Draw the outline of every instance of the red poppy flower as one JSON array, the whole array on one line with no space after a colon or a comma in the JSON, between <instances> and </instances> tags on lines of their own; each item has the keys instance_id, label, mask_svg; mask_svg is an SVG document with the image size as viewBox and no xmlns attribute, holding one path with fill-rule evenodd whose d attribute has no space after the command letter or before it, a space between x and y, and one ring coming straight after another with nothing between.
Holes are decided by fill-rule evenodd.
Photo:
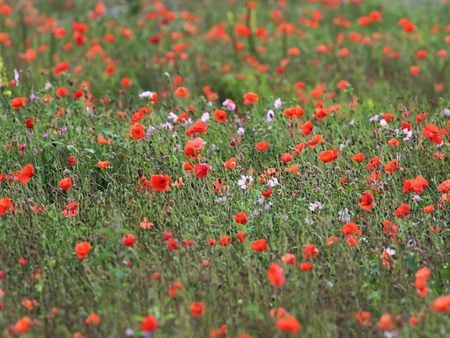
<instances>
[{"instance_id":1,"label":"red poppy flower","mask_svg":"<svg viewBox=\"0 0 450 338\"><path fill-rule=\"evenodd\" d=\"M110 164L109 161L98 161L96 166L101 169L105 169L110 168Z\"/></svg>"},{"instance_id":2,"label":"red poppy flower","mask_svg":"<svg viewBox=\"0 0 450 338\"><path fill-rule=\"evenodd\" d=\"M372 317L372 315L370 312L366 311L360 311L362 312L358 312L355 316L355 319L363 326L368 326L370 325L370 321Z\"/></svg>"},{"instance_id":3,"label":"red poppy flower","mask_svg":"<svg viewBox=\"0 0 450 338\"><path fill-rule=\"evenodd\" d=\"M450 311L450 294L446 295L444 295L439 297L434 300L431 306L431 309L436 312L446 312Z\"/></svg>"},{"instance_id":4,"label":"red poppy flower","mask_svg":"<svg viewBox=\"0 0 450 338\"><path fill-rule=\"evenodd\" d=\"M145 137L145 131L144 126L138 123L135 123L130 127L130 131L129 131L132 136L134 140L138 140L146 138Z\"/></svg>"},{"instance_id":5,"label":"red poppy flower","mask_svg":"<svg viewBox=\"0 0 450 338\"><path fill-rule=\"evenodd\" d=\"M147 315L141 322L140 325L140 329L145 332L151 332L155 331L158 327L158 323L155 317L151 315Z\"/></svg>"},{"instance_id":6,"label":"red poppy flower","mask_svg":"<svg viewBox=\"0 0 450 338\"><path fill-rule=\"evenodd\" d=\"M380 159L379 157L375 157L371 159L367 165L367 168L370 170L372 170L376 168L380 163Z\"/></svg>"},{"instance_id":7,"label":"red poppy flower","mask_svg":"<svg viewBox=\"0 0 450 338\"><path fill-rule=\"evenodd\" d=\"M446 192L450 191L450 179L448 180L447 180L443 182L438 186L438 190L442 193L446 193Z\"/></svg>"},{"instance_id":8,"label":"red poppy flower","mask_svg":"<svg viewBox=\"0 0 450 338\"><path fill-rule=\"evenodd\" d=\"M70 156L67 161L67 162L70 166L74 166L76 163L77 162L76 157L72 156Z\"/></svg>"},{"instance_id":9,"label":"red poppy flower","mask_svg":"<svg viewBox=\"0 0 450 338\"><path fill-rule=\"evenodd\" d=\"M286 117L291 118L299 118L303 116L305 112L304 111L301 107L297 105L298 106L287 108L285 108L283 113Z\"/></svg>"},{"instance_id":10,"label":"red poppy flower","mask_svg":"<svg viewBox=\"0 0 450 338\"><path fill-rule=\"evenodd\" d=\"M203 134L207 132L207 124L204 122L200 120L198 120L192 124L186 131L186 136L194 136L199 134Z\"/></svg>"},{"instance_id":11,"label":"red poppy flower","mask_svg":"<svg viewBox=\"0 0 450 338\"><path fill-rule=\"evenodd\" d=\"M4 216L6 213L14 210L14 206L13 205L12 200L7 197L4 197L0 199L0 216Z\"/></svg>"},{"instance_id":12,"label":"red poppy flower","mask_svg":"<svg viewBox=\"0 0 450 338\"><path fill-rule=\"evenodd\" d=\"M100 321L100 316L96 313L91 313L86 317L85 322L86 325L91 325L95 326L99 325L101 320Z\"/></svg>"},{"instance_id":13,"label":"red poppy flower","mask_svg":"<svg viewBox=\"0 0 450 338\"><path fill-rule=\"evenodd\" d=\"M317 145L322 143L324 142L324 138L320 135L314 135L310 140L306 142L306 145L313 149L316 148Z\"/></svg>"},{"instance_id":14,"label":"red poppy flower","mask_svg":"<svg viewBox=\"0 0 450 338\"><path fill-rule=\"evenodd\" d=\"M363 153L360 153L356 154L352 157L353 161L358 162L362 162L364 161L364 157L365 157Z\"/></svg>"},{"instance_id":15,"label":"red poppy flower","mask_svg":"<svg viewBox=\"0 0 450 338\"><path fill-rule=\"evenodd\" d=\"M252 92L246 92L248 93L244 94L244 105L248 105L253 104L259 101L259 97L256 93Z\"/></svg>"},{"instance_id":16,"label":"red poppy flower","mask_svg":"<svg viewBox=\"0 0 450 338\"><path fill-rule=\"evenodd\" d=\"M326 163L329 162L333 161L338 157L339 153L339 151L335 149L331 150L328 150L321 152L319 156L319 160Z\"/></svg>"},{"instance_id":17,"label":"red poppy flower","mask_svg":"<svg viewBox=\"0 0 450 338\"><path fill-rule=\"evenodd\" d=\"M284 284L285 280L285 276L284 273L283 268L276 263L271 263L268 270L267 275L269 281L272 285L276 287L280 287Z\"/></svg>"},{"instance_id":18,"label":"red poppy flower","mask_svg":"<svg viewBox=\"0 0 450 338\"><path fill-rule=\"evenodd\" d=\"M430 277L431 271L428 267L424 266L417 271L415 275L415 287L420 297L425 297L428 295L429 291L427 285L427 281Z\"/></svg>"},{"instance_id":19,"label":"red poppy flower","mask_svg":"<svg viewBox=\"0 0 450 338\"><path fill-rule=\"evenodd\" d=\"M246 233L242 231L238 231L237 236L237 240L241 243L243 243L244 242L246 237Z\"/></svg>"},{"instance_id":20,"label":"red poppy flower","mask_svg":"<svg viewBox=\"0 0 450 338\"><path fill-rule=\"evenodd\" d=\"M385 165L384 170L387 174L392 174L400 168L399 165L399 160L395 159L390 161Z\"/></svg>"},{"instance_id":21,"label":"red poppy flower","mask_svg":"<svg viewBox=\"0 0 450 338\"><path fill-rule=\"evenodd\" d=\"M311 134L313 130L314 126L312 121L308 121L304 123L302 123L300 128L303 135L303 136L307 136Z\"/></svg>"},{"instance_id":22,"label":"red poppy flower","mask_svg":"<svg viewBox=\"0 0 450 338\"><path fill-rule=\"evenodd\" d=\"M310 262L303 262L299 264L299 268L304 272L311 271L313 267L312 263Z\"/></svg>"},{"instance_id":23,"label":"red poppy flower","mask_svg":"<svg viewBox=\"0 0 450 338\"><path fill-rule=\"evenodd\" d=\"M287 163L293 160L293 156L289 153L285 153L281 155L280 159L283 163Z\"/></svg>"},{"instance_id":24,"label":"red poppy flower","mask_svg":"<svg viewBox=\"0 0 450 338\"><path fill-rule=\"evenodd\" d=\"M170 187L169 183L171 179L171 177L170 176L160 175L152 175L151 178L151 189L154 191L160 192L169 191Z\"/></svg>"},{"instance_id":25,"label":"red poppy flower","mask_svg":"<svg viewBox=\"0 0 450 338\"><path fill-rule=\"evenodd\" d=\"M225 247L230 245L232 241L229 237L230 236L224 235L219 238L219 245L223 246Z\"/></svg>"},{"instance_id":26,"label":"red poppy flower","mask_svg":"<svg viewBox=\"0 0 450 338\"><path fill-rule=\"evenodd\" d=\"M190 94L187 88L185 87L179 87L175 89L174 95L177 97L181 98L185 98L189 96Z\"/></svg>"},{"instance_id":27,"label":"red poppy flower","mask_svg":"<svg viewBox=\"0 0 450 338\"><path fill-rule=\"evenodd\" d=\"M33 176L34 176L35 172L34 168L32 164L27 164L26 166L22 168L22 170L18 173L13 173L14 178L23 184L27 184Z\"/></svg>"},{"instance_id":28,"label":"red poppy flower","mask_svg":"<svg viewBox=\"0 0 450 338\"><path fill-rule=\"evenodd\" d=\"M264 239L257 239L251 244L250 248L255 251L258 252L262 252L266 250L267 250L268 246L266 240Z\"/></svg>"},{"instance_id":29,"label":"red poppy flower","mask_svg":"<svg viewBox=\"0 0 450 338\"><path fill-rule=\"evenodd\" d=\"M30 118L29 118L25 121L25 125L27 129L33 129L35 121L36 120L32 117Z\"/></svg>"},{"instance_id":30,"label":"red poppy flower","mask_svg":"<svg viewBox=\"0 0 450 338\"><path fill-rule=\"evenodd\" d=\"M446 134L448 132L444 129L441 129L437 126L434 124L426 124L424 129L422 133L423 136L427 138L432 142L439 145L443 142L442 138L441 136Z\"/></svg>"},{"instance_id":31,"label":"red poppy flower","mask_svg":"<svg viewBox=\"0 0 450 338\"><path fill-rule=\"evenodd\" d=\"M56 74L54 75L58 75L64 72L69 70L70 67L68 63L66 62L61 62L54 66L53 71Z\"/></svg>"},{"instance_id":32,"label":"red poppy flower","mask_svg":"<svg viewBox=\"0 0 450 338\"><path fill-rule=\"evenodd\" d=\"M122 242L125 246L132 247L134 246L136 240L134 235L132 234L128 234L130 235L127 235L122 238Z\"/></svg>"},{"instance_id":33,"label":"red poppy flower","mask_svg":"<svg viewBox=\"0 0 450 338\"><path fill-rule=\"evenodd\" d=\"M83 260L86 258L91 250L91 245L87 242L82 242L75 245L75 252L78 258L78 259Z\"/></svg>"},{"instance_id":34,"label":"red poppy flower","mask_svg":"<svg viewBox=\"0 0 450 338\"><path fill-rule=\"evenodd\" d=\"M210 165L209 164L197 163L194 167L194 172L196 173L196 177L199 178L205 178L208 174L208 173L212 171L212 169Z\"/></svg>"},{"instance_id":35,"label":"red poppy flower","mask_svg":"<svg viewBox=\"0 0 450 338\"><path fill-rule=\"evenodd\" d=\"M78 209L79 203L75 201L72 202L67 204L64 209L63 211L63 215L66 217L76 217L78 214Z\"/></svg>"},{"instance_id":36,"label":"red poppy flower","mask_svg":"<svg viewBox=\"0 0 450 338\"><path fill-rule=\"evenodd\" d=\"M380 318L377 324L378 328L383 331L391 331L395 330L396 327L393 316L385 312Z\"/></svg>"},{"instance_id":37,"label":"red poppy flower","mask_svg":"<svg viewBox=\"0 0 450 338\"><path fill-rule=\"evenodd\" d=\"M295 255L290 253L285 253L281 258L283 262L283 263L288 264L294 264L296 263L296 259Z\"/></svg>"},{"instance_id":38,"label":"red poppy flower","mask_svg":"<svg viewBox=\"0 0 450 338\"><path fill-rule=\"evenodd\" d=\"M10 327L10 330L13 335L20 335L25 333L28 332L31 327L32 322L31 318L27 317L22 317L24 318L19 319L14 325Z\"/></svg>"},{"instance_id":39,"label":"red poppy flower","mask_svg":"<svg viewBox=\"0 0 450 338\"><path fill-rule=\"evenodd\" d=\"M268 147L269 147L269 143L265 141L260 142L256 143L255 148L256 146L256 150L264 152L267 151Z\"/></svg>"},{"instance_id":40,"label":"red poppy flower","mask_svg":"<svg viewBox=\"0 0 450 338\"><path fill-rule=\"evenodd\" d=\"M239 212L235 214L234 219L236 223L241 224L246 224L248 222L248 218L245 212Z\"/></svg>"},{"instance_id":41,"label":"red poppy flower","mask_svg":"<svg viewBox=\"0 0 450 338\"><path fill-rule=\"evenodd\" d=\"M217 122L221 123L225 122L227 118L227 114L224 110L220 109L218 109L214 111L214 117Z\"/></svg>"},{"instance_id":42,"label":"red poppy flower","mask_svg":"<svg viewBox=\"0 0 450 338\"><path fill-rule=\"evenodd\" d=\"M403 186L403 191L407 192L411 192L421 195L424 191L425 187L429 186L429 182L424 178L420 175L413 179L408 179L404 181Z\"/></svg>"},{"instance_id":43,"label":"red poppy flower","mask_svg":"<svg viewBox=\"0 0 450 338\"><path fill-rule=\"evenodd\" d=\"M403 218L407 216L410 212L410 208L408 204L402 203L395 211L395 216L399 218Z\"/></svg>"},{"instance_id":44,"label":"red poppy flower","mask_svg":"<svg viewBox=\"0 0 450 338\"><path fill-rule=\"evenodd\" d=\"M276 325L277 328L282 331L296 334L299 332L301 325L298 320L295 317L288 315L277 320Z\"/></svg>"},{"instance_id":45,"label":"red poppy flower","mask_svg":"<svg viewBox=\"0 0 450 338\"><path fill-rule=\"evenodd\" d=\"M184 150L184 154L187 156L189 156L193 157L197 156L204 147L204 143L203 139L198 137L192 140L188 140L186 143Z\"/></svg>"},{"instance_id":46,"label":"red poppy flower","mask_svg":"<svg viewBox=\"0 0 450 338\"><path fill-rule=\"evenodd\" d=\"M175 239L171 238L167 240L166 244L168 249L171 250L178 250L179 248L178 242Z\"/></svg>"},{"instance_id":47,"label":"red poppy flower","mask_svg":"<svg viewBox=\"0 0 450 338\"><path fill-rule=\"evenodd\" d=\"M225 168L233 170L236 169L237 163L237 159L234 157L233 157L228 160L224 162L224 166Z\"/></svg>"},{"instance_id":48,"label":"red poppy flower","mask_svg":"<svg viewBox=\"0 0 450 338\"><path fill-rule=\"evenodd\" d=\"M361 195L361 199L359 203L360 208L366 211L371 211L375 206L374 198L371 191L366 191Z\"/></svg>"},{"instance_id":49,"label":"red poppy flower","mask_svg":"<svg viewBox=\"0 0 450 338\"><path fill-rule=\"evenodd\" d=\"M357 230L358 232L358 226L356 223L350 222L342 226L341 231L345 236L348 236L354 234Z\"/></svg>"},{"instance_id":50,"label":"red poppy flower","mask_svg":"<svg viewBox=\"0 0 450 338\"><path fill-rule=\"evenodd\" d=\"M308 259L316 257L319 253L319 249L314 246L313 244L309 243L303 248L303 257L304 259Z\"/></svg>"},{"instance_id":51,"label":"red poppy flower","mask_svg":"<svg viewBox=\"0 0 450 338\"><path fill-rule=\"evenodd\" d=\"M11 100L11 107L16 110L27 105L28 99L24 97L18 97Z\"/></svg>"},{"instance_id":52,"label":"red poppy flower","mask_svg":"<svg viewBox=\"0 0 450 338\"><path fill-rule=\"evenodd\" d=\"M58 97L62 97L68 95L69 91L67 88L63 87L58 87L56 90L56 96Z\"/></svg>"},{"instance_id":53,"label":"red poppy flower","mask_svg":"<svg viewBox=\"0 0 450 338\"><path fill-rule=\"evenodd\" d=\"M191 316L196 317L202 317L204 314L205 310L205 306L203 302L196 302L191 304L190 309Z\"/></svg>"},{"instance_id":54,"label":"red poppy flower","mask_svg":"<svg viewBox=\"0 0 450 338\"><path fill-rule=\"evenodd\" d=\"M59 185L60 188L65 191L70 189L72 186L72 181L70 177L66 177L66 178L61 179L58 185Z\"/></svg>"},{"instance_id":55,"label":"red poppy flower","mask_svg":"<svg viewBox=\"0 0 450 338\"><path fill-rule=\"evenodd\" d=\"M248 26L241 24L236 24L235 29L236 34L242 37L247 37L251 35L251 30Z\"/></svg>"},{"instance_id":56,"label":"red poppy flower","mask_svg":"<svg viewBox=\"0 0 450 338\"><path fill-rule=\"evenodd\" d=\"M126 77L125 77L121 79L121 85L123 88L130 87L132 84L132 80L130 78Z\"/></svg>"}]
</instances>

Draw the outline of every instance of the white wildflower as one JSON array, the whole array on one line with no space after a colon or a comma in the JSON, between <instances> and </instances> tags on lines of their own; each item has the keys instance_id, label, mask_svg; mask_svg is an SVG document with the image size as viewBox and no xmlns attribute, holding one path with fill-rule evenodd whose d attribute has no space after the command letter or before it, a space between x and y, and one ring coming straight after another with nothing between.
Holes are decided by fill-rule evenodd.
<instances>
[{"instance_id":1,"label":"white wildflower","mask_svg":"<svg viewBox=\"0 0 450 338\"><path fill-rule=\"evenodd\" d=\"M271 177L273 178L269 179L266 185L268 186L266 187L272 188L278 185L279 183L277 178L275 177Z\"/></svg>"},{"instance_id":2,"label":"white wildflower","mask_svg":"<svg viewBox=\"0 0 450 338\"><path fill-rule=\"evenodd\" d=\"M388 248L385 249L385 253L386 251L390 256L394 256L396 254L396 250L388 247Z\"/></svg>"},{"instance_id":3,"label":"white wildflower","mask_svg":"<svg viewBox=\"0 0 450 338\"><path fill-rule=\"evenodd\" d=\"M173 127L171 123L167 122L166 122L162 124L161 123L161 128L168 130L171 130Z\"/></svg>"},{"instance_id":4,"label":"white wildflower","mask_svg":"<svg viewBox=\"0 0 450 338\"><path fill-rule=\"evenodd\" d=\"M281 99L279 98L277 98L274 103L274 108L276 109L280 109L282 105Z\"/></svg>"},{"instance_id":5,"label":"white wildflower","mask_svg":"<svg viewBox=\"0 0 450 338\"><path fill-rule=\"evenodd\" d=\"M373 116L368 120L371 122L377 122L379 119L379 115L375 115Z\"/></svg>"},{"instance_id":6,"label":"white wildflower","mask_svg":"<svg viewBox=\"0 0 450 338\"><path fill-rule=\"evenodd\" d=\"M16 70L18 69L14 69L14 79L16 83L16 85L19 85L20 77L20 75L18 71Z\"/></svg>"},{"instance_id":7,"label":"white wildflower","mask_svg":"<svg viewBox=\"0 0 450 338\"><path fill-rule=\"evenodd\" d=\"M201 117L201 121L206 122L209 120L210 116L209 112L204 112Z\"/></svg>"},{"instance_id":8,"label":"white wildflower","mask_svg":"<svg viewBox=\"0 0 450 338\"><path fill-rule=\"evenodd\" d=\"M338 211L339 219L340 222L342 223L346 223L350 222L351 219L349 213L348 208L345 208L345 209Z\"/></svg>"},{"instance_id":9,"label":"white wildflower","mask_svg":"<svg viewBox=\"0 0 450 338\"><path fill-rule=\"evenodd\" d=\"M323 209L323 204L321 202L317 201L314 202L309 204L309 207L308 207L310 211L314 212L315 210L319 210Z\"/></svg>"},{"instance_id":10,"label":"white wildflower","mask_svg":"<svg viewBox=\"0 0 450 338\"><path fill-rule=\"evenodd\" d=\"M250 176L241 175L241 177L238 181L238 184L241 189L244 190L248 189L248 188L253 182L253 178L254 177Z\"/></svg>"},{"instance_id":11,"label":"white wildflower","mask_svg":"<svg viewBox=\"0 0 450 338\"><path fill-rule=\"evenodd\" d=\"M415 202L419 202L421 199L421 197L420 196L416 194L417 195L414 195L412 199L414 203Z\"/></svg>"},{"instance_id":12,"label":"white wildflower","mask_svg":"<svg viewBox=\"0 0 450 338\"><path fill-rule=\"evenodd\" d=\"M175 123L177 121L178 117L175 113L171 112L168 115L168 119Z\"/></svg>"},{"instance_id":13,"label":"white wildflower","mask_svg":"<svg viewBox=\"0 0 450 338\"><path fill-rule=\"evenodd\" d=\"M404 132L406 136L402 139L405 141L409 141L411 138L413 134L412 130L404 129L403 132Z\"/></svg>"},{"instance_id":14,"label":"white wildflower","mask_svg":"<svg viewBox=\"0 0 450 338\"><path fill-rule=\"evenodd\" d=\"M147 98L152 96L153 94L153 92L149 91L145 91L141 93L140 92L139 96L142 100L142 98Z\"/></svg>"}]
</instances>

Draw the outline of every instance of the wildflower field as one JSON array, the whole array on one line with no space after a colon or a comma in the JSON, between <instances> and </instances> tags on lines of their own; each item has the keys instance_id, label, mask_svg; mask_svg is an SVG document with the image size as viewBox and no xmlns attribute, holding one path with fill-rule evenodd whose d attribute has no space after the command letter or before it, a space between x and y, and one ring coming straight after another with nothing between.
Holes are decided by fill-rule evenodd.
<instances>
[{"instance_id":1,"label":"wildflower field","mask_svg":"<svg viewBox=\"0 0 450 338\"><path fill-rule=\"evenodd\" d=\"M284 337L450 337L450 56L450 1L343 0L0 0L0 337L209 337L213 338Z\"/></svg>"}]
</instances>

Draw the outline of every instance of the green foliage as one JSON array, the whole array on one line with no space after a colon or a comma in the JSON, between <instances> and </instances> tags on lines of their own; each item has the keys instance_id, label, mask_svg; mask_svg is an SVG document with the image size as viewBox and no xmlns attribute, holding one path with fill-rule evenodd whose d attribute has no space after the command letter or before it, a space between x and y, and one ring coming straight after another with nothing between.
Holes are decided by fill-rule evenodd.
<instances>
[{"instance_id":1,"label":"green foliage","mask_svg":"<svg viewBox=\"0 0 450 338\"><path fill-rule=\"evenodd\" d=\"M284 337L288 335L277 328L273 310L282 307L301 323L300 337L382 337L389 334L407 337L444 337L449 323L448 314L431 310L435 298L450 293L448 198L438 187L449 178L449 93L434 86L449 83L448 57L436 57L438 51L445 48L446 5L434 3L424 12L421 7L405 7L385 1L346 2L339 7L329 7L308 1L288 1L284 8L276 1L258 1L252 11L240 1L104 1L105 13L95 13L96 3L84 0L68 2L50 1L9 3L13 12L1 18L0 33L9 34L0 56L0 83L7 86L16 68L20 75L19 85L6 88L0 98L0 270L6 275L0 282L0 323L2 337L14 336L15 323L26 316L34 320L25 337L72 337L77 331L87 337L122 337L127 334L141 335L140 324L148 313L156 317L159 327L151 337L206 337L226 323L231 338L246 333L256 337ZM269 283L268 268L274 261L282 267L286 282L279 288ZM426 282L427 296L419 297L415 273L425 265L432 271ZM268 32L267 38L238 36L236 24L247 24L254 33L261 27ZM397 329L385 334L376 324L384 313L392 314ZM277 11L298 30L296 34L284 35L275 19ZM375 10L382 11L382 22L358 26L358 19ZM204 146L193 158L185 154L186 143L201 136ZM209 114L206 132L188 136L188 127ZM157 175L171 176L167 191L153 189L151 177ZM428 183L423 192L417 187L408 191L404 182L422 175ZM408 34L398 27L398 21L406 16L418 26L415 34ZM202 319L191 316L190 305L202 301L206 306ZM75 245L87 241L92 248L83 260L77 256ZM299 105L305 113L297 119L287 118L285 109ZM362 195L370 191L375 203L368 211L361 208ZM319 157L326 150L339 150L337 158L326 164ZM341 228L350 221L357 223L359 231L347 237ZM29 163L35 170L28 183L21 182L22 170ZM394 210L404 202L412 208L406 217L397 217ZM354 31L374 43L352 43L348 37ZM258 239L266 239L268 248L259 253L250 247ZM260 99L253 104L243 104L245 92L255 92ZM93 312L101 317L100 325L87 325L85 319ZM84 40L74 32L75 22L87 25ZM224 31L228 38L208 39L212 28ZM195 165L210 165L205 178L199 178ZM175 88L185 86L191 94L185 98L175 96ZM343 16L353 24L349 29L332 23ZM226 120L218 123L213 114L217 109L226 110ZM368 310L372 318L360 324L355 315ZM318 28L310 21L316 9L322 11ZM430 52L425 60L418 61L415 55L420 48ZM145 136L133 139L133 126L142 127ZM58 183L69 176L73 185L65 191ZM245 211L249 222L236 222L235 214ZM392 174L384 166L397 159L399 166ZM60 73L54 67L65 60L70 70ZM422 71L415 77L410 74L410 67L418 63ZM158 100L138 95L149 90L158 94ZM387 56L385 45L402 55L398 58ZM257 142L268 141L268 151L256 150ZM312 262L312 271L301 271L299 263ZM350 48L349 57L337 57L340 48ZM310 135L302 129L307 120L314 124ZM224 99L233 99L237 109L223 106ZM318 45L329 46L330 53L317 53ZM357 152L366 155L361 164L352 158ZM22 56L29 50L38 51L35 59ZM294 264L285 263L288 252L297 258ZM24 98L22 107L13 107L13 99ZM308 255L307 244L312 244L318 253ZM136 243L125 245L127 235L133 235ZM287 49L298 47L301 55L289 54ZM350 83L345 89L336 87L342 79ZM381 163L370 169L369 162L378 157ZM416 326L408 324L413 315L420 318ZM57 36L54 29L65 28L65 35ZM237 238L240 231L247 233L243 243ZM432 205L435 211L426 214L423 208ZM293 157L289 162L281 159L287 152ZM337 42L340 32L346 37L341 44ZM392 221L396 227L388 228L384 221ZM427 136L426 126L437 129ZM436 25L441 29L435 34L429 34ZM312 142L320 135L324 142ZM12 209L4 198L12 199ZM388 144L397 138L398 146ZM69 94L58 94L63 87ZM224 163L235 161L235 168Z\"/></svg>"}]
</instances>

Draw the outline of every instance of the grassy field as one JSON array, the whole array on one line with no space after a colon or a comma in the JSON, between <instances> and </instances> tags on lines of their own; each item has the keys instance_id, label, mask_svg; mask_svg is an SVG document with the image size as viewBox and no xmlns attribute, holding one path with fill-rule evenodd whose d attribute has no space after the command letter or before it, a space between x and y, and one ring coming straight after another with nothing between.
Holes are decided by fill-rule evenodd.
<instances>
[{"instance_id":1,"label":"grassy field","mask_svg":"<svg viewBox=\"0 0 450 338\"><path fill-rule=\"evenodd\" d=\"M55 1L0 0L0 332L2 337L239 337L447 337L450 333L450 189L449 0L430 1L426 7L398 1L350 0L199 0Z\"/></svg>"}]
</instances>

